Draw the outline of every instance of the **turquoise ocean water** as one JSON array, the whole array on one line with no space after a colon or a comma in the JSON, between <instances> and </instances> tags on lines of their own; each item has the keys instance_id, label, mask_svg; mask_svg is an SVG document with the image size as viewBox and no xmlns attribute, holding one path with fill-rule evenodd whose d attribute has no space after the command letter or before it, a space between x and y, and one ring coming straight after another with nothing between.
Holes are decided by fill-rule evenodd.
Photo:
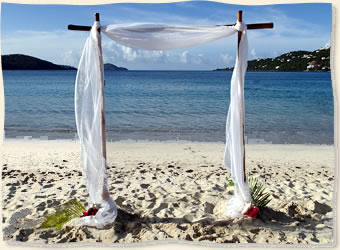
<instances>
[{"instance_id":1,"label":"turquoise ocean water","mask_svg":"<svg viewBox=\"0 0 340 250\"><path fill-rule=\"evenodd\" d=\"M224 142L225 123L229 102L229 91L231 72L201 71L105 71L105 100L107 135L107 141L134 140L183 140L209 142ZM333 144L334 140L333 93L330 73L326 72L247 72L245 86L246 124L245 132L249 143L254 139L262 139L271 143L318 144ZM75 139L76 129L74 115L74 84L76 71L3 71L5 99L5 138L19 138L23 136L30 136L37 138L48 136L48 139Z\"/></svg>"}]
</instances>

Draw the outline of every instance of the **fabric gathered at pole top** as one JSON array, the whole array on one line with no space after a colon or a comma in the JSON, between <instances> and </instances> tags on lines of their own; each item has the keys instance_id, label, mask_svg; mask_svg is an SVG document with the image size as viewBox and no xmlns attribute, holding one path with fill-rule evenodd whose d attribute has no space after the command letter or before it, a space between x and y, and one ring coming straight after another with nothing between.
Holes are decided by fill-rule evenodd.
<instances>
[{"instance_id":1,"label":"fabric gathered at pole top","mask_svg":"<svg viewBox=\"0 0 340 250\"><path fill-rule=\"evenodd\" d=\"M243 154L244 150L242 120L244 120L244 79L247 66L247 26L241 21L232 26L176 26L161 24L147 24L143 23L101 26L97 20L93 25L84 47L78 68L75 87L75 113L77 129L81 148L81 165L83 169L91 202L100 206L98 213L90 218L80 220L78 224L102 227L113 222L118 214L115 204L111 198L103 200L102 196L103 190L108 190L106 162L102 154L101 123L101 110L102 98L101 87L103 83L103 64L101 50L99 45L101 37L98 28L100 27L102 33L121 45L146 50L168 50L189 47L206 43L229 36L239 31L243 32L239 47L239 53L236 53L236 61L230 85L230 102L226 125L226 143L224 159L224 165L231 173L235 189L234 196L227 202L226 215L234 217L241 216L250 203L250 193L248 185L244 180L243 167Z\"/></svg>"},{"instance_id":2,"label":"fabric gathered at pole top","mask_svg":"<svg viewBox=\"0 0 340 250\"><path fill-rule=\"evenodd\" d=\"M237 21L234 27L235 27L236 30L241 32L246 31L247 27L247 25L243 22L241 22Z\"/></svg>"}]
</instances>

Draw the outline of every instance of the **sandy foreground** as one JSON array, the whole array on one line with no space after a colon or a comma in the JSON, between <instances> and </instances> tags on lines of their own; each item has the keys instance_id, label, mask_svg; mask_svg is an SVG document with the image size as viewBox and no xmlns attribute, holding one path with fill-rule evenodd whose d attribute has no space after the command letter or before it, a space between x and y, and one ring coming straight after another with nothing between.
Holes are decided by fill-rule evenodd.
<instances>
[{"instance_id":1,"label":"sandy foreground","mask_svg":"<svg viewBox=\"0 0 340 250\"><path fill-rule=\"evenodd\" d=\"M231 175L222 167L224 145L220 143L123 142L107 143L108 169L111 197L116 201L119 214L113 226L102 230L86 227L65 227L60 230L39 228L43 216L54 211L58 205L75 198L88 207L88 196L79 162L80 148L78 142L70 141L50 141L15 140L4 142L2 150L2 227L4 240L38 243L95 242L118 243L128 243L161 240L176 240L219 243L260 243L283 244L334 244L333 226L334 150L334 146L304 145L246 145L246 163L248 175L262 179L272 196L272 200L256 220L246 217L234 219L225 217L225 202L232 196L233 188L226 185L226 179Z\"/></svg>"}]
</instances>

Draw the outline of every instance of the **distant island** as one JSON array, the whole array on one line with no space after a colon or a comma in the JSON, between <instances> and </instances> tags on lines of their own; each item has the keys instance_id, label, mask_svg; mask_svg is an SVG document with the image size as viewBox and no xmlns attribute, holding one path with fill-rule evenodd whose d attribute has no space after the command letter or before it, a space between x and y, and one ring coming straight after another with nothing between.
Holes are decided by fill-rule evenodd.
<instances>
[{"instance_id":1,"label":"distant island","mask_svg":"<svg viewBox=\"0 0 340 250\"><path fill-rule=\"evenodd\" d=\"M26 55L20 54L12 54L10 55L3 55L1 56L2 64L2 69L5 70L77 70L77 68L71 66L63 65L58 65L51 62L34 57ZM128 69L121 67L119 67L109 63L105 64L104 65L104 70L128 70Z\"/></svg>"},{"instance_id":2,"label":"distant island","mask_svg":"<svg viewBox=\"0 0 340 250\"><path fill-rule=\"evenodd\" d=\"M327 72L330 71L330 47L319 49L312 52L306 51L295 51L283 54L275 58L258 59L254 60L248 61L248 66L247 71L306 71L319 72L323 71ZM233 67L229 67L231 68L217 69L215 71L229 71L233 70Z\"/></svg>"},{"instance_id":3,"label":"distant island","mask_svg":"<svg viewBox=\"0 0 340 250\"><path fill-rule=\"evenodd\" d=\"M123 67L119 67L115 65L109 63L105 63L107 64L104 64L104 70L114 70L123 71L127 71L128 69Z\"/></svg>"},{"instance_id":4,"label":"distant island","mask_svg":"<svg viewBox=\"0 0 340 250\"><path fill-rule=\"evenodd\" d=\"M70 66L62 65L58 65L45 60L40 59L35 57L19 54L12 54L10 55L3 55L1 56L2 62L2 69L5 70L76 70L76 68Z\"/></svg>"}]
</instances>

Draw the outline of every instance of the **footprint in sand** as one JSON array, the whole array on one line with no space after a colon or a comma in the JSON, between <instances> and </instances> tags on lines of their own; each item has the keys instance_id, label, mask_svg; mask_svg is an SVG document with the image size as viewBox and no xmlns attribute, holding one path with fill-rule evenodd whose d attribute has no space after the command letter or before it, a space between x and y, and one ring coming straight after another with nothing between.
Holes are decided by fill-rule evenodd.
<instances>
[{"instance_id":1,"label":"footprint in sand","mask_svg":"<svg viewBox=\"0 0 340 250\"><path fill-rule=\"evenodd\" d=\"M140 184L141 188L146 189L151 185L149 184L141 184L141 186Z\"/></svg>"},{"instance_id":2,"label":"footprint in sand","mask_svg":"<svg viewBox=\"0 0 340 250\"><path fill-rule=\"evenodd\" d=\"M208 202L205 202L204 205L204 212L209 214L213 214L213 212L215 207L216 206Z\"/></svg>"},{"instance_id":3,"label":"footprint in sand","mask_svg":"<svg viewBox=\"0 0 340 250\"><path fill-rule=\"evenodd\" d=\"M161 203L157 208L153 210L153 213L156 215L157 214L162 210L168 208L168 203Z\"/></svg>"}]
</instances>

